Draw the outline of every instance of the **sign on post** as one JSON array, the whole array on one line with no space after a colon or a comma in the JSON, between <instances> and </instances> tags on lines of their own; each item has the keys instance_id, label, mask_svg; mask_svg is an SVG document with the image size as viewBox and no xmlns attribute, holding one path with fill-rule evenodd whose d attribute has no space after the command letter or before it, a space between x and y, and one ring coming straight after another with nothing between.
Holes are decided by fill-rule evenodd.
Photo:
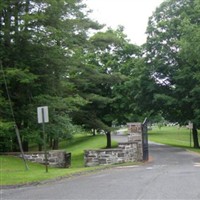
<instances>
[{"instance_id":1,"label":"sign on post","mask_svg":"<svg viewBox=\"0 0 200 200\"><path fill-rule=\"evenodd\" d=\"M189 122L188 127L190 131L190 147L192 147L192 135L193 123L191 122Z\"/></svg>"},{"instance_id":2,"label":"sign on post","mask_svg":"<svg viewBox=\"0 0 200 200\"><path fill-rule=\"evenodd\" d=\"M46 125L44 124L49 122L48 108L47 106L43 106L41 107L37 107L37 111L38 123L42 123L43 133L44 148L45 154L45 160L46 172L48 172L48 163L47 156L46 141L45 126Z\"/></svg>"},{"instance_id":3,"label":"sign on post","mask_svg":"<svg viewBox=\"0 0 200 200\"><path fill-rule=\"evenodd\" d=\"M44 106L40 107L37 107L37 111L38 123L48 123L49 122L48 107L49 106Z\"/></svg>"},{"instance_id":4,"label":"sign on post","mask_svg":"<svg viewBox=\"0 0 200 200\"><path fill-rule=\"evenodd\" d=\"M193 128L193 123L191 122L188 123L188 128L192 130Z\"/></svg>"}]
</instances>

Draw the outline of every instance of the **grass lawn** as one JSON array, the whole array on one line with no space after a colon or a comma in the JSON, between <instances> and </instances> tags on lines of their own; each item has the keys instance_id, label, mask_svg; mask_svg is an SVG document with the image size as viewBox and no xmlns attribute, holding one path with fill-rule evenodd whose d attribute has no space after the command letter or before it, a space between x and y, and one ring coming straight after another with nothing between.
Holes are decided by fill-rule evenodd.
<instances>
[{"instance_id":1,"label":"grass lawn","mask_svg":"<svg viewBox=\"0 0 200 200\"><path fill-rule=\"evenodd\" d=\"M148 137L149 135L149 140L152 141L160 143L174 146L181 147L200 153L200 149L196 149L192 148L193 146L193 141L192 134L190 138L190 130L186 128L182 127L180 128L176 126L172 126L174 127L161 127L161 129L160 129L157 127L152 127L154 128L150 131L149 132ZM199 135L199 142L200 140L200 133ZM189 145L191 144L192 146Z\"/></svg>"},{"instance_id":2,"label":"grass lawn","mask_svg":"<svg viewBox=\"0 0 200 200\"><path fill-rule=\"evenodd\" d=\"M45 166L35 163L27 162L30 169L26 172L23 161L19 158L17 158L10 156L0 156L0 185L26 184L32 182L36 182L44 180L52 179L65 176L69 176L74 174L92 170L101 168L103 167L92 167L88 168L84 167L84 153L83 155L85 149L94 149L105 148L106 144L106 139L105 135L90 136L86 135L76 135L74 139L69 143L63 141L60 145L60 149L64 149L72 153L72 159L70 168L50 168L47 174L45 170ZM113 141L112 146L117 146L117 142Z\"/></svg>"}]
</instances>

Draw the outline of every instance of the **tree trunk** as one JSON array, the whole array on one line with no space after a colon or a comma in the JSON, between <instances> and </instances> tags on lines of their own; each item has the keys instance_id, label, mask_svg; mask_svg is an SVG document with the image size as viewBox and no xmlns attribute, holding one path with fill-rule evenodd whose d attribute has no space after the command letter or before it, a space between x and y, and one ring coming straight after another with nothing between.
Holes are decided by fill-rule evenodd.
<instances>
[{"instance_id":1,"label":"tree trunk","mask_svg":"<svg viewBox=\"0 0 200 200\"><path fill-rule=\"evenodd\" d=\"M12 141L12 151L15 152L19 152L20 151L18 143L17 136L13 136Z\"/></svg>"},{"instance_id":2,"label":"tree trunk","mask_svg":"<svg viewBox=\"0 0 200 200\"><path fill-rule=\"evenodd\" d=\"M4 39L5 43L4 43L6 48L9 49L11 41L10 32L11 34L11 20L12 14L11 5L8 5L6 10L4 12L4 20L5 26L4 35Z\"/></svg>"},{"instance_id":3,"label":"tree trunk","mask_svg":"<svg viewBox=\"0 0 200 200\"><path fill-rule=\"evenodd\" d=\"M26 0L25 9L26 14L29 15L29 6L30 2L29 1L31 0ZM25 19L25 32L29 31L28 30L28 21L26 17Z\"/></svg>"},{"instance_id":4,"label":"tree trunk","mask_svg":"<svg viewBox=\"0 0 200 200\"><path fill-rule=\"evenodd\" d=\"M17 0L15 3L14 15L15 19L15 36L16 42L18 45L18 39L19 25L19 12L20 8L19 3Z\"/></svg>"},{"instance_id":5,"label":"tree trunk","mask_svg":"<svg viewBox=\"0 0 200 200\"><path fill-rule=\"evenodd\" d=\"M43 139L43 135L41 131L39 134L38 148L38 151L42 151L43 150L43 146L44 142Z\"/></svg>"},{"instance_id":6,"label":"tree trunk","mask_svg":"<svg viewBox=\"0 0 200 200\"><path fill-rule=\"evenodd\" d=\"M107 132L106 134L107 140L107 144L106 148L111 148L111 132Z\"/></svg>"},{"instance_id":7,"label":"tree trunk","mask_svg":"<svg viewBox=\"0 0 200 200\"><path fill-rule=\"evenodd\" d=\"M49 139L49 147L52 148L53 146L53 140L51 136Z\"/></svg>"},{"instance_id":8,"label":"tree trunk","mask_svg":"<svg viewBox=\"0 0 200 200\"><path fill-rule=\"evenodd\" d=\"M93 129L92 132L93 136L97 135L96 134L96 129Z\"/></svg>"},{"instance_id":9,"label":"tree trunk","mask_svg":"<svg viewBox=\"0 0 200 200\"><path fill-rule=\"evenodd\" d=\"M24 141L23 140L22 145L24 152L28 152L29 150L29 142L28 141Z\"/></svg>"},{"instance_id":10,"label":"tree trunk","mask_svg":"<svg viewBox=\"0 0 200 200\"><path fill-rule=\"evenodd\" d=\"M53 142L53 150L58 150L59 140L58 139L54 139Z\"/></svg>"},{"instance_id":11,"label":"tree trunk","mask_svg":"<svg viewBox=\"0 0 200 200\"><path fill-rule=\"evenodd\" d=\"M195 124L193 124L193 127L192 132L193 136L194 148L200 148L199 143L198 136L198 132Z\"/></svg>"},{"instance_id":12,"label":"tree trunk","mask_svg":"<svg viewBox=\"0 0 200 200\"><path fill-rule=\"evenodd\" d=\"M43 149L42 148L42 144L38 144L38 151L42 151Z\"/></svg>"}]
</instances>

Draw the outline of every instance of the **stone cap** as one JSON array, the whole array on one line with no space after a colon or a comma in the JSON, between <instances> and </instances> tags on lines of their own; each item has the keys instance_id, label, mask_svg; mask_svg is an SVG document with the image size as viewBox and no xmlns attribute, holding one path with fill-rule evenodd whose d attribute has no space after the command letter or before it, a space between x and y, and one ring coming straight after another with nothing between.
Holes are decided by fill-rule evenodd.
<instances>
[{"instance_id":1,"label":"stone cap","mask_svg":"<svg viewBox=\"0 0 200 200\"><path fill-rule=\"evenodd\" d=\"M20 155L21 155L21 152L1 152L0 155L15 155L13 156L17 155L15 156ZM32 154L43 154L46 152L44 151L31 151L27 152L24 152L25 155L29 154L27 155ZM55 152L55 153L57 152L70 153L64 150L47 150L47 153L51 152Z\"/></svg>"},{"instance_id":2,"label":"stone cap","mask_svg":"<svg viewBox=\"0 0 200 200\"><path fill-rule=\"evenodd\" d=\"M132 123L127 123L128 129L130 134L131 133L141 133L142 131L142 123L138 122L134 122Z\"/></svg>"},{"instance_id":3,"label":"stone cap","mask_svg":"<svg viewBox=\"0 0 200 200\"><path fill-rule=\"evenodd\" d=\"M62 150L49 150L46 152L56 152L54 153L59 152L63 152L64 153L68 151Z\"/></svg>"},{"instance_id":4,"label":"stone cap","mask_svg":"<svg viewBox=\"0 0 200 200\"><path fill-rule=\"evenodd\" d=\"M131 122L127 123L128 127L130 125L138 125L138 126L143 124L140 122Z\"/></svg>"},{"instance_id":5,"label":"stone cap","mask_svg":"<svg viewBox=\"0 0 200 200\"><path fill-rule=\"evenodd\" d=\"M121 142L117 144L119 145L124 145L137 144L138 143L138 139L137 141L129 142Z\"/></svg>"},{"instance_id":6,"label":"stone cap","mask_svg":"<svg viewBox=\"0 0 200 200\"><path fill-rule=\"evenodd\" d=\"M109 151L118 151L122 149L120 148L111 148L109 149L88 149L84 150L84 152L91 151L96 151L100 152Z\"/></svg>"}]
</instances>

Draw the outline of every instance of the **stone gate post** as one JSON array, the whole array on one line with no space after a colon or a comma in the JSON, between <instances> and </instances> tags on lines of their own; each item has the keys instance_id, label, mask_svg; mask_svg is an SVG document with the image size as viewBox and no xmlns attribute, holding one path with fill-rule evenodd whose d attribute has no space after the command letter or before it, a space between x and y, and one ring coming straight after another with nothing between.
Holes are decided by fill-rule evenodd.
<instances>
[{"instance_id":1,"label":"stone gate post","mask_svg":"<svg viewBox=\"0 0 200 200\"><path fill-rule=\"evenodd\" d=\"M142 137L142 123L136 122L132 122L134 123L127 123L128 131L129 133L128 138L128 142L133 143L137 143L137 147L138 151L137 149L138 153L137 151L138 156L138 160L143 160L143 154Z\"/></svg>"}]
</instances>

